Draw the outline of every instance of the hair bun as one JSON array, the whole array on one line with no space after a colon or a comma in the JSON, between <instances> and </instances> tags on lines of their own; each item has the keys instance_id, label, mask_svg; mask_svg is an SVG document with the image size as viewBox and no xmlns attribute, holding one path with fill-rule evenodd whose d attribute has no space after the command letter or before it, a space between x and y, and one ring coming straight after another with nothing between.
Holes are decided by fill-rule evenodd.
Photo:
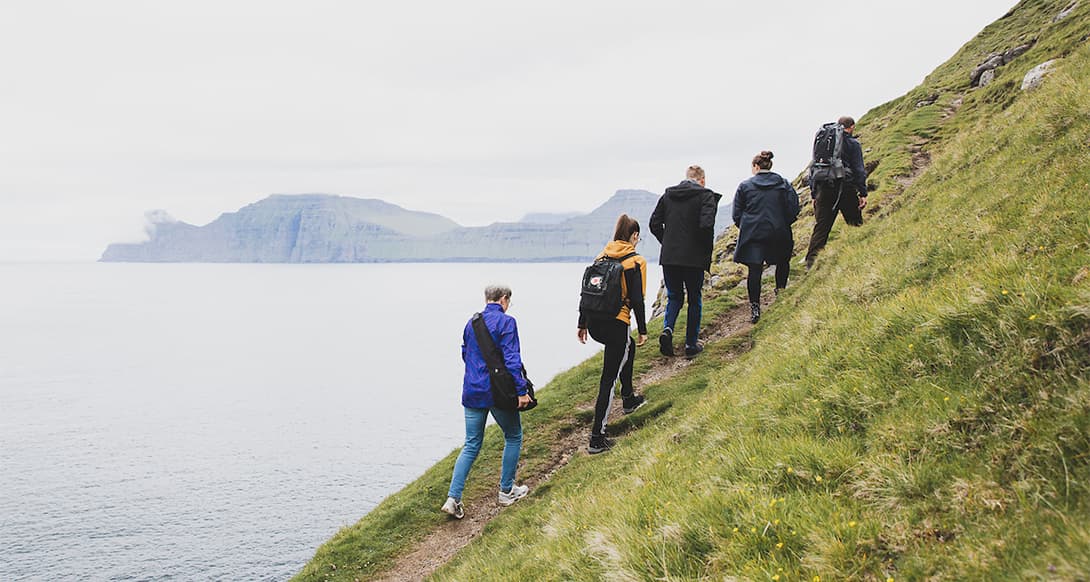
<instances>
[{"instance_id":1,"label":"hair bun","mask_svg":"<svg viewBox=\"0 0 1090 582\"><path fill-rule=\"evenodd\" d=\"M763 151L760 153L760 157L770 160L774 159L773 158L773 152L769 151Z\"/></svg>"}]
</instances>

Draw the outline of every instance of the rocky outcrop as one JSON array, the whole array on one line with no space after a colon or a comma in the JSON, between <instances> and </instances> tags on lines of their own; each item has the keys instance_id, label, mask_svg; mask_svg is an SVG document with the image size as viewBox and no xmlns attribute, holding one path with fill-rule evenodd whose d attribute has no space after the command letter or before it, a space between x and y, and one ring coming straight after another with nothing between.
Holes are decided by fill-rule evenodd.
<instances>
[{"instance_id":1,"label":"rocky outcrop","mask_svg":"<svg viewBox=\"0 0 1090 582\"><path fill-rule=\"evenodd\" d=\"M1079 4L1078 0L1072 2L1058 14L1052 19L1053 24L1061 21L1068 17L1071 13Z\"/></svg>"},{"instance_id":2,"label":"rocky outcrop","mask_svg":"<svg viewBox=\"0 0 1090 582\"><path fill-rule=\"evenodd\" d=\"M974 87L985 85L994 79L995 69L1004 65L1008 64L1032 48L1036 40L999 52L989 54L987 58L970 73L970 84ZM991 72L986 81L983 80L986 73Z\"/></svg>"},{"instance_id":3,"label":"rocky outcrop","mask_svg":"<svg viewBox=\"0 0 1090 582\"><path fill-rule=\"evenodd\" d=\"M1031 90L1040 86L1044 78L1057 61L1053 59L1040 64L1027 72L1023 79L1021 86L1021 90Z\"/></svg>"}]
</instances>

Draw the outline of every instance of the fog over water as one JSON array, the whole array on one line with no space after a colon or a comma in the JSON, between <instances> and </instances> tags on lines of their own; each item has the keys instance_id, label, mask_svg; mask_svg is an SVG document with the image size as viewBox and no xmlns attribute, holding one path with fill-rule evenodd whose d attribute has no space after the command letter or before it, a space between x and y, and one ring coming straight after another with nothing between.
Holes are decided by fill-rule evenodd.
<instances>
[{"instance_id":1,"label":"fog over water","mask_svg":"<svg viewBox=\"0 0 1090 582\"><path fill-rule=\"evenodd\" d=\"M462 442L460 332L469 315L483 306L482 287L495 280L508 283L515 289L510 313L518 320L526 365L538 385L598 350L574 340L580 264L159 265L78 263L74 264L0 264L0 528L0 580L67 579L277 580L289 577L339 528L350 524ZM658 289L658 266L653 266L648 289Z\"/></svg>"}]
</instances>

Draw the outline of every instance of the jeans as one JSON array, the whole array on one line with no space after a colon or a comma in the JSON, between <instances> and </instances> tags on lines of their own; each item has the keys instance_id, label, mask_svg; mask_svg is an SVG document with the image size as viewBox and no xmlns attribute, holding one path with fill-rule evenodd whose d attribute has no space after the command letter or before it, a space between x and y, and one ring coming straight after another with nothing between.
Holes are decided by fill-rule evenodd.
<instances>
[{"instance_id":1,"label":"jeans","mask_svg":"<svg viewBox=\"0 0 1090 582\"><path fill-rule=\"evenodd\" d=\"M702 300L701 295L704 278L704 269L692 267L669 266L663 265L663 275L667 293L667 303L665 315L664 327L673 330L683 302L687 297L688 303L686 336L685 343L687 347L697 345L702 308Z\"/></svg>"},{"instance_id":2,"label":"jeans","mask_svg":"<svg viewBox=\"0 0 1090 582\"><path fill-rule=\"evenodd\" d=\"M448 496L461 501L466 479L479 453L483 441L487 417L490 412L503 432L505 437L500 484L501 491L510 491L514 484L517 465L521 453L522 433L520 414L516 411L507 411L496 408L482 409L465 407L466 438L464 446L455 464L448 494Z\"/></svg>"},{"instance_id":3,"label":"jeans","mask_svg":"<svg viewBox=\"0 0 1090 582\"><path fill-rule=\"evenodd\" d=\"M604 345L603 365L598 394L595 404L595 411L591 435L604 435L609 409L612 404L614 387L619 380L621 387L621 394L624 399L633 396L633 365L636 345L630 334L629 324L616 319L604 320L591 318L587 323L588 332L595 341Z\"/></svg>"}]
</instances>

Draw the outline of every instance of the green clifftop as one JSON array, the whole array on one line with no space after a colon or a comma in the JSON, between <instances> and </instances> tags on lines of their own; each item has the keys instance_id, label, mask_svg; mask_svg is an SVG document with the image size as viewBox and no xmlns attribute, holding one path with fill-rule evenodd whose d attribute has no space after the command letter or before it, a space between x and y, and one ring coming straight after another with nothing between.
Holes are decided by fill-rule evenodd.
<instances>
[{"instance_id":1,"label":"green clifftop","mask_svg":"<svg viewBox=\"0 0 1090 582\"><path fill-rule=\"evenodd\" d=\"M875 188L863 228L834 227L834 237L813 270L798 277L755 327L723 325L694 364L644 382L650 405L612 426L624 435L610 454L550 461L559 444L574 434L582 445L598 370L598 357L560 375L541 391L541 407L524 416L526 439L524 477L552 472L524 501L500 512L474 540L432 575L437 580L1086 580L1090 567L1090 191L1090 2L1026 0L983 31L909 94L871 110L857 124ZM439 512L455 453L324 545L298 580L352 580L381 575L428 533L452 527ZM733 228L719 242L705 317L710 331L744 302L737 269L729 261ZM492 493L502 441L490 432L466 499ZM973 87L973 70L1007 50L1029 44L1025 52L994 68L985 87ZM637 355L637 375L665 364L649 342ZM1045 61L1054 61L1039 87L1022 90L1025 75ZM804 216L794 231L800 248L807 243L813 216ZM486 511L480 501L466 511Z\"/></svg>"}]
</instances>

